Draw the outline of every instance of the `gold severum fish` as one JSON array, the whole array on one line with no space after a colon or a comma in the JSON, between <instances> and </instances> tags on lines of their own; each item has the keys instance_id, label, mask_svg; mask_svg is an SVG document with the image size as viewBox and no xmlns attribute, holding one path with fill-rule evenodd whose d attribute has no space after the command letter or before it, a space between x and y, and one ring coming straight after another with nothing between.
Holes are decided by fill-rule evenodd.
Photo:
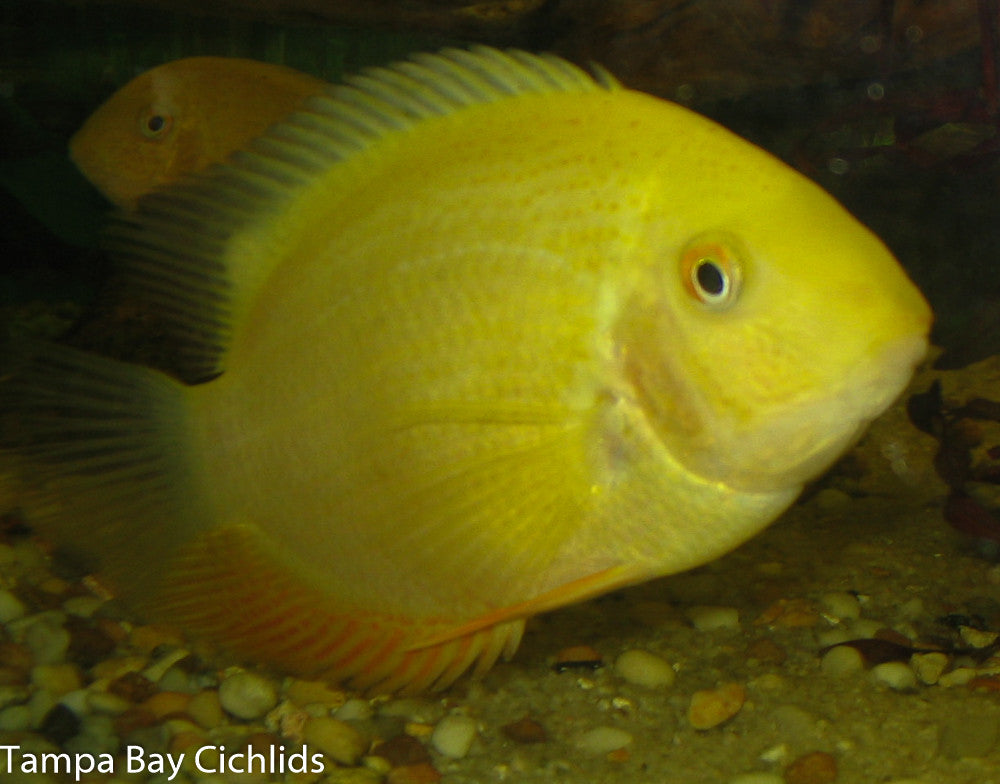
<instances>
[{"instance_id":1,"label":"gold severum fish","mask_svg":"<svg viewBox=\"0 0 1000 784\"><path fill-rule=\"evenodd\" d=\"M158 372L58 347L15 350L0 395L7 422L1 441L19 466L30 521L79 552L135 607L248 658L377 690L440 688L515 651L526 617L590 596L692 567L726 552L766 526L901 392L926 348L930 309L882 243L818 187L762 151L700 116L550 57L479 48L448 51L364 73L327 92L225 165L147 198L113 227L113 244L139 287L166 314L199 384L186 386Z\"/></svg>"},{"instance_id":2,"label":"gold severum fish","mask_svg":"<svg viewBox=\"0 0 1000 784\"><path fill-rule=\"evenodd\" d=\"M325 81L287 67L243 58L211 57L191 57L164 63L135 77L105 101L73 136L69 145L70 157L84 175L111 201L122 208L133 208L140 196L225 159L229 154L241 148L327 86Z\"/></svg>"}]
</instances>

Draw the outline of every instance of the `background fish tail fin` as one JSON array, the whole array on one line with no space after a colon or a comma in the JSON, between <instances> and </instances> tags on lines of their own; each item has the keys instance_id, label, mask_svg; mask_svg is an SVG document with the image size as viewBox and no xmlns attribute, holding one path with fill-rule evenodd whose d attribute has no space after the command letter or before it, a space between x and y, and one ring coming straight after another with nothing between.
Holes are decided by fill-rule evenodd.
<instances>
[{"instance_id":1,"label":"background fish tail fin","mask_svg":"<svg viewBox=\"0 0 1000 784\"><path fill-rule=\"evenodd\" d=\"M23 508L29 525L63 545L68 556L80 559L83 552L100 555L77 562L87 572L98 572L114 585L127 584L138 596L154 589L162 561L198 522L185 449L186 416L183 386L158 372L64 347L31 342L0 348L0 471L12 476L14 504Z\"/></svg>"}]
</instances>

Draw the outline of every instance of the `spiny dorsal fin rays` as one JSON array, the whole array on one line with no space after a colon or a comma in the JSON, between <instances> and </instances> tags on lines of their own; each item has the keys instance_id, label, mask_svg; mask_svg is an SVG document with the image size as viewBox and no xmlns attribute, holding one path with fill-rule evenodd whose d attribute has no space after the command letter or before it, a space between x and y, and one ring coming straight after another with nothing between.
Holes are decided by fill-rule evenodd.
<instances>
[{"instance_id":1,"label":"spiny dorsal fin rays","mask_svg":"<svg viewBox=\"0 0 1000 784\"><path fill-rule=\"evenodd\" d=\"M308 100L304 108L226 161L141 200L135 214L120 214L107 232L107 247L120 258L128 273L129 291L155 309L164 330L178 343L186 381L199 381L218 374L231 336L255 290L282 257L279 253L252 253L253 241L234 254L230 240L251 226L264 225L340 161L352 157L388 135L401 132L422 122L473 106L527 94L592 91L619 87L604 71L592 75L556 57L479 46L468 50L448 49L436 54L421 54L395 65L370 69Z\"/></svg>"}]
</instances>

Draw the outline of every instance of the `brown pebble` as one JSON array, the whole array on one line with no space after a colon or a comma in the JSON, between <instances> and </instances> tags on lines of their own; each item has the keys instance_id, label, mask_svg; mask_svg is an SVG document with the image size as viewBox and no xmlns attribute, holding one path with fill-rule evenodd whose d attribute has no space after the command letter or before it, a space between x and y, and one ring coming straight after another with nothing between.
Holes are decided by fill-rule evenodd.
<instances>
[{"instance_id":1,"label":"brown pebble","mask_svg":"<svg viewBox=\"0 0 1000 784\"><path fill-rule=\"evenodd\" d=\"M143 702L140 707L152 713L159 718L185 714L191 695L186 693L169 691L161 691L153 695Z\"/></svg>"},{"instance_id":2,"label":"brown pebble","mask_svg":"<svg viewBox=\"0 0 1000 784\"><path fill-rule=\"evenodd\" d=\"M816 751L804 755L791 762L785 769L783 777L787 784L828 784L836 780L838 773L836 761L833 756L824 752Z\"/></svg>"},{"instance_id":3,"label":"brown pebble","mask_svg":"<svg viewBox=\"0 0 1000 784\"><path fill-rule=\"evenodd\" d=\"M538 722L526 716L515 722L505 725L501 729L505 736L514 741L520 743L538 743L547 741L548 737L545 728Z\"/></svg>"},{"instance_id":4,"label":"brown pebble","mask_svg":"<svg viewBox=\"0 0 1000 784\"><path fill-rule=\"evenodd\" d=\"M153 696L157 691L157 686L139 672L128 672L108 683L107 691L134 703L141 703Z\"/></svg>"},{"instance_id":5,"label":"brown pebble","mask_svg":"<svg viewBox=\"0 0 1000 784\"><path fill-rule=\"evenodd\" d=\"M371 754L387 760L393 768L417 764L417 763L430 762L431 758L427 748L413 736L406 734L401 734L379 744L372 750Z\"/></svg>"},{"instance_id":6,"label":"brown pebble","mask_svg":"<svg viewBox=\"0 0 1000 784\"><path fill-rule=\"evenodd\" d=\"M442 774L429 763L425 762L393 768L388 774L385 780L386 784L434 784L442 779Z\"/></svg>"},{"instance_id":7,"label":"brown pebble","mask_svg":"<svg viewBox=\"0 0 1000 784\"><path fill-rule=\"evenodd\" d=\"M630 750L626 747L613 750L606 755L606 758L609 762L620 763L628 762L631 756Z\"/></svg>"},{"instance_id":8,"label":"brown pebble","mask_svg":"<svg viewBox=\"0 0 1000 784\"><path fill-rule=\"evenodd\" d=\"M136 707L125 711L114 718L114 725L116 733L119 737L124 737L136 730L156 725L159 722L157 716L148 710Z\"/></svg>"},{"instance_id":9,"label":"brown pebble","mask_svg":"<svg viewBox=\"0 0 1000 784\"><path fill-rule=\"evenodd\" d=\"M967 687L971 690L985 692L1000 692L1000 677L993 675L985 675L975 677L968 682Z\"/></svg>"},{"instance_id":10,"label":"brown pebble","mask_svg":"<svg viewBox=\"0 0 1000 784\"><path fill-rule=\"evenodd\" d=\"M29 676L28 671L23 669L0 665L0 687L25 685L28 681Z\"/></svg>"},{"instance_id":11,"label":"brown pebble","mask_svg":"<svg viewBox=\"0 0 1000 784\"><path fill-rule=\"evenodd\" d=\"M34 657L30 649L25 645L11 641L2 641L0 644L0 665L16 669L20 669L26 672L34 665Z\"/></svg>"},{"instance_id":12,"label":"brown pebble","mask_svg":"<svg viewBox=\"0 0 1000 784\"><path fill-rule=\"evenodd\" d=\"M105 659L116 650L117 641L107 635L105 631L86 619L71 615L66 618L65 627L70 635L70 639L67 654L68 658L84 667L88 668Z\"/></svg>"},{"instance_id":13,"label":"brown pebble","mask_svg":"<svg viewBox=\"0 0 1000 784\"><path fill-rule=\"evenodd\" d=\"M761 663L779 665L784 663L787 658L787 652L785 648L768 638L760 638L750 643L747 648L746 658L756 660Z\"/></svg>"},{"instance_id":14,"label":"brown pebble","mask_svg":"<svg viewBox=\"0 0 1000 784\"><path fill-rule=\"evenodd\" d=\"M688 720L695 729L706 730L719 725L735 716L741 710L746 698L746 688L740 683L725 683L714 689L703 690L695 692L692 696L688 711Z\"/></svg>"},{"instance_id":15,"label":"brown pebble","mask_svg":"<svg viewBox=\"0 0 1000 784\"><path fill-rule=\"evenodd\" d=\"M594 670L602 667L604 663L602 655L589 645L577 645L561 649L556 656L553 667L557 672L562 672L568 669L589 669Z\"/></svg>"},{"instance_id":16,"label":"brown pebble","mask_svg":"<svg viewBox=\"0 0 1000 784\"><path fill-rule=\"evenodd\" d=\"M787 599L783 598L772 603L753 623L758 626L762 625L785 628L792 628L813 627L819 623L821 616L816 606L808 600L800 598Z\"/></svg>"}]
</instances>

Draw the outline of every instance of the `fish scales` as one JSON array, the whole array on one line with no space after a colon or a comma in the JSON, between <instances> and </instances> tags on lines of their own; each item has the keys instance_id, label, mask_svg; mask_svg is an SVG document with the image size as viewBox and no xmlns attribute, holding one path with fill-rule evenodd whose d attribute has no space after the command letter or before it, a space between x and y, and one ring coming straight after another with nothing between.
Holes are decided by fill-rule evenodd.
<instances>
[{"instance_id":1,"label":"fish scales","mask_svg":"<svg viewBox=\"0 0 1000 784\"><path fill-rule=\"evenodd\" d=\"M148 196L112 227L110 243L195 366L187 386L159 373L58 347L16 348L0 403L25 423L0 438L24 479L25 505L42 530L79 549L136 608L249 659L378 691L443 688L468 669L478 674L517 648L525 618L597 594L703 563L738 545L773 520L899 394L926 348L930 309L882 244L820 189L767 154L680 106L623 88L602 72L596 78L556 58L479 47L420 56L331 87L224 164ZM50 405L70 412L53 431ZM104 432L98 449L92 443L96 419Z\"/></svg>"}]
</instances>

